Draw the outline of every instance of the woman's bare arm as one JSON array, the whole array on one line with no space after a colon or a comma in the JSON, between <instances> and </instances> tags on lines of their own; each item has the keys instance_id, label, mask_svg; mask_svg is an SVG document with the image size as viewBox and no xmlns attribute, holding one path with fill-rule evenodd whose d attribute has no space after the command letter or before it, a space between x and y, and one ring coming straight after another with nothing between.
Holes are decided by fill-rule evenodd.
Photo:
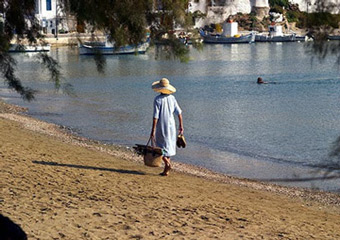
<instances>
[{"instance_id":1,"label":"woman's bare arm","mask_svg":"<svg viewBox=\"0 0 340 240\"><path fill-rule=\"evenodd\" d=\"M183 134L184 130L183 123L183 119L182 114L180 114L178 115L179 123L179 134Z\"/></svg>"},{"instance_id":2,"label":"woman's bare arm","mask_svg":"<svg viewBox=\"0 0 340 240\"><path fill-rule=\"evenodd\" d=\"M152 130L151 131L150 137L153 138L155 137L155 133L156 127L158 120L157 118L153 118Z\"/></svg>"}]
</instances>

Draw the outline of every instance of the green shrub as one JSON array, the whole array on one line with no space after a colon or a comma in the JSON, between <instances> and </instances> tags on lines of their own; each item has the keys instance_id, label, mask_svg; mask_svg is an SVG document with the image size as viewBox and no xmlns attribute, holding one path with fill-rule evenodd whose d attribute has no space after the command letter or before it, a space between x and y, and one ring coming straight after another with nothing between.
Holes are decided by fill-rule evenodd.
<instances>
[{"instance_id":1,"label":"green shrub","mask_svg":"<svg viewBox=\"0 0 340 240\"><path fill-rule=\"evenodd\" d=\"M322 13L310 13L308 16L308 24L311 26L321 26L325 25L329 26L333 28L338 28L339 26L339 15L337 15L325 12L320 12Z\"/></svg>"},{"instance_id":2,"label":"green shrub","mask_svg":"<svg viewBox=\"0 0 340 240\"><path fill-rule=\"evenodd\" d=\"M274 5L276 6L272 6L270 9L270 12L274 12L283 14L283 8L281 6L277 5Z\"/></svg>"},{"instance_id":3,"label":"green shrub","mask_svg":"<svg viewBox=\"0 0 340 240\"><path fill-rule=\"evenodd\" d=\"M288 8L289 6L289 1L287 0L269 0L269 4L271 7L278 6Z\"/></svg>"},{"instance_id":4,"label":"green shrub","mask_svg":"<svg viewBox=\"0 0 340 240\"><path fill-rule=\"evenodd\" d=\"M297 22L299 21L300 13L295 11L287 11L286 16L286 17L289 23L290 22Z\"/></svg>"}]
</instances>

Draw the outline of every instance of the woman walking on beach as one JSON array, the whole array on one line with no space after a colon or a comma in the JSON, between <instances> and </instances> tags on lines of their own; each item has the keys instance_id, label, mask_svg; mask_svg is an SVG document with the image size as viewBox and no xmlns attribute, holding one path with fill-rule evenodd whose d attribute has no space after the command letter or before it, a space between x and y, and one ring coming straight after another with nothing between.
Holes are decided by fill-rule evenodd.
<instances>
[{"instance_id":1,"label":"woman walking on beach","mask_svg":"<svg viewBox=\"0 0 340 240\"><path fill-rule=\"evenodd\" d=\"M177 92L176 89L170 84L168 79L163 78L159 81L157 81L152 84L152 89L156 92L162 93L154 98L154 103L153 120L152 129L150 137L155 140L156 146L162 148L163 152L163 156L162 158L165 164L164 171L159 175L167 176L172 167L170 158L176 154L176 126L175 122L174 115L177 115L179 120L179 134L183 134L184 129L183 128L182 111L177 102L174 96L170 94Z\"/></svg>"}]
</instances>

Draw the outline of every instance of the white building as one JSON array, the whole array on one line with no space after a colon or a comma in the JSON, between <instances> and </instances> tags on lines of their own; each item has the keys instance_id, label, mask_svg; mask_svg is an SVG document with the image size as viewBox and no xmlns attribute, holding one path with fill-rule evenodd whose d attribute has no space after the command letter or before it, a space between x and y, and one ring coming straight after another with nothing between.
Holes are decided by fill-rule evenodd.
<instances>
[{"instance_id":1,"label":"white building","mask_svg":"<svg viewBox=\"0 0 340 240\"><path fill-rule=\"evenodd\" d=\"M188 4L188 11L192 13L198 12L204 14L208 13L207 12L208 6L208 1L204 0L190 0ZM195 23L194 27L197 28L199 28L205 25L205 21L206 22L204 18L197 18L199 19L195 19Z\"/></svg>"},{"instance_id":2,"label":"white building","mask_svg":"<svg viewBox=\"0 0 340 240\"><path fill-rule=\"evenodd\" d=\"M223 30L222 35L227 36L227 37L234 36L238 34L238 24L237 22L233 22L227 21L223 23Z\"/></svg>"},{"instance_id":3,"label":"white building","mask_svg":"<svg viewBox=\"0 0 340 240\"><path fill-rule=\"evenodd\" d=\"M204 14L206 14L206 18L197 19L195 23L195 28L199 28L212 23L220 23L225 21L229 16L234 14L241 13L248 14L253 11L257 12L262 9L267 15L269 11L269 4L268 0L210 0L212 1L206 0L190 0L188 10L192 13L199 11Z\"/></svg>"},{"instance_id":4,"label":"white building","mask_svg":"<svg viewBox=\"0 0 340 240\"><path fill-rule=\"evenodd\" d=\"M57 13L56 6L57 6L56 1L58 0L36 0L36 17L39 21L40 25L42 28L44 33L50 33L55 34L56 28L56 17Z\"/></svg>"},{"instance_id":5,"label":"white building","mask_svg":"<svg viewBox=\"0 0 340 240\"><path fill-rule=\"evenodd\" d=\"M57 0L36 0L35 4L37 5L35 6L36 12L36 17L39 21L40 25L42 28L42 32L46 34L54 34L54 35L58 32L64 31L68 32L70 29L67 19L66 19L64 14L61 10L59 1Z\"/></svg>"}]
</instances>

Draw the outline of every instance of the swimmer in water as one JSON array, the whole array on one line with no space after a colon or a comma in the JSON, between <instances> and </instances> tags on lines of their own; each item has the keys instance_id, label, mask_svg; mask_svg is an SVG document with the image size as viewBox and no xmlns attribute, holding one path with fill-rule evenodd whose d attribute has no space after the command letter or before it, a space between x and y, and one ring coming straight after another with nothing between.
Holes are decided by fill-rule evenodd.
<instances>
[{"instance_id":1,"label":"swimmer in water","mask_svg":"<svg viewBox=\"0 0 340 240\"><path fill-rule=\"evenodd\" d=\"M258 77L257 82L257 84L266 84L269 82L264 82L262 78L260 77Z\"/></svg>"}]
</instances>

